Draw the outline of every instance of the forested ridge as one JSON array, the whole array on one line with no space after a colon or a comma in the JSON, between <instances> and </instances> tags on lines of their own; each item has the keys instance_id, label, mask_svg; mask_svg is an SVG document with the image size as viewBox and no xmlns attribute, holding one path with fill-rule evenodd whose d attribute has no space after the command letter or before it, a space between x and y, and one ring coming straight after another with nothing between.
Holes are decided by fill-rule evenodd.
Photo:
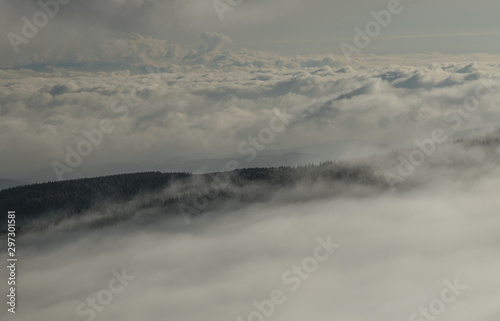
<instances>
[{"instance_id":1,"label":"forested ridge","mask_svg":"<svg viewBox=\"0 0 500 321\"><path fill-rule=\"evenodd\" d=\"M197 214L207 211L223 203L232 202L244 203L267 200L272 193L299 185L311 186L319 182L384 186L383 182L376 178L368 167L354 166L341 162L327 162L323 164L292 167L260 168L241 169L230 172L205 174L146 172L42 183L14 187L0 191L0 207L3 211L16 210L18 223L22 227L31 221L42 218L49 213L57 222L61 217L74 217L92 209L98 209L101 204L114 203L127 203L135 198L139 198L134 207L134 211L155 208L161 209L166 213L175 213L186 209ZM201 207L197 205L199 199L210 200L210 205Z\"/></svg>"},{"instance_id":2,"label":"forested ridge","mask_svg":"<svg viewBox=\"0 0 500 321\"><path fill-rule=\"evenodd\" d=\"M389 153L351 161L332 161L304 166L236 169L232 171L206 174L146 172L34 184L10 188L0 191L0 211L16 211L16 223L21 230L44 230L51 227L65 225L95 227L103 226L134 218L149 218L158 216L191 217L220 209L233 210L249 204L268 202L273 199L281 203L301 202L342 195L355 197L367 195L373 196L391 190L403 191L420 186L432 185L437 182L462 177L469 183L474 179L493 174L500 165L500 131L488 135L455 141L437 146L429 156L420 151L423 160L411 165L411 155L416 151L415 147L403 149ZM0 225L3 234L8 220L1 220ZM388 179L401 175L395 182Z\"/></svg>"}]
</instances>

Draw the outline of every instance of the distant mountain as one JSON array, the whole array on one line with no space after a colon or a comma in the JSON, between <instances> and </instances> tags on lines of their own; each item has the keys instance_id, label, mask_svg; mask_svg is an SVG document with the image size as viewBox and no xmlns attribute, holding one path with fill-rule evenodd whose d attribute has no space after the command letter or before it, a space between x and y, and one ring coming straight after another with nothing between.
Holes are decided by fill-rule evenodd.
<instances>
[{"instance_id":1,"label":"distant mountain","mask_svg":"<svg viewBox=\"0 0 500 321\"><path fill-rule=\"evenodd\" d=\"M25 183L27 182L22 181L7 179L0 179L0 190L27 184Z\"/></svg>"},{"instance_id":2,"label":"distant mountain","mask_svg":"<svg viewBox=\"0 0 500 321\"><path fill-rule=\"evenodd\" d=\"M68 63L46 64L33 64L21 65L8 68L2 68L5 69L21 70L26 69L31 70L37 72L50 72L57 68L62 68L74 71L97 72L107 72L127 70L133 68L129 65L121 63L101 62L66 62Z\"/></svg>"},{"instance_id":3,"label":"distant mountain","mask_svg":"<svg viewBox=\"0 0 500 321\"><path fill-rule=\"evenodd\" d=\"M107 224L129 218L139 211L150 209L155 209L166 215L185 214L190 217L230 204L246 204L269 200L275 193L299 186L308 186L309 190L323 183L329 188L323 192L329 196L341 193L343 185L360 184L368 187L387 188L386 184L381 180L376 178L368 167L336 162L328 162L317 165L297 167L257 168L237 170L226 173L201 174L148 172L35 184L11 188L0 191L0 208L5 211L14 210L18 213L18 222L23 229L42 229L68 219L74 219L88 212L102 213L102 219L98 218L91 223L97 225ZM208 201L209 205L199 205Z\"/></svg>"},{"instance_id":4,"label":"distant mountain","mask_svg":"<svg viewBox=\"0 0 500 321\"><path fill-rule=\"evenodd\" d=\"M16 210L18 222L23 231L41 231L53 228L67 229L103 226L130 219L155 220L160 216L191 218L211 211L223 209L232 210L249 204L273 201L287 203L342 196L357 197L372 196L391 191L403 191L449 180L468 184L474 180L497 172L500 167L500 131L487 135L438 144L428 139L418 143L414 147L350 161L331 161L303 166L289 166L241 169L206 174L147 172L34 184L7 188L0 191L0 211ZM5 185L19 183L4 180ZM5 224L3 220L0 224L3 232Z\"/></svg>"},{"instance_id":5,"label":"distant mountain","mask_svg":"<svg viewBox=\"0 0 500 321\"><path fill-rule=\"evenodd\" d=\"M489 127L475 128L473 129L463 130L453 134L450 138L451 141L462 139L471 138L476 137L474 136L486 135L494 132L500 130L500 126L491 126Z\"/></svg>"}]
</instances>

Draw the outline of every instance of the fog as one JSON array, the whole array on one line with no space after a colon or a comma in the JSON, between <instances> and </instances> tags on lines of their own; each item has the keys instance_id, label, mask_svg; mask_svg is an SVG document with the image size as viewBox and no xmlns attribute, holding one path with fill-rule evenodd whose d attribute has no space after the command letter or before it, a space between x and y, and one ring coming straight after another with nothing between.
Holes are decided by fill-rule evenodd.
<instances>
[{"instance_id":1,"label":"fog","mask_svg":"<svg viewBox=\"0 0 500 321\"><path fill-rule=\"evenodd\" d=\"M498 191L500 187L500 172L493 171L471 183L441 181L441 185L429 184L426 188L400 194L388 192L376 197L346 197L297 203L288 205L275 201L249 206L239 210L209 213L186 223L181 217L156 221L152 227L137 220L99 229L31 234L25 234L18 245L19 298L16 319L21 320L203 320L268 320L253 303L269 300L273 291L281 304L268 309L273 320L403 320L424 321L419 308L426 308L430 316L444 321L497 320L500 296L498 274L500 265L498 232L500 225ZM129 280L112 283L112 287L122 289L116 293L109 292L110 283L116 274L124 273ZM99 312L89 307L86 300L97 295ZM338 244L332 248L316 249L327 242ZM450 282L459 284L455 288L442 295ZM317 253L323 261L311 262ZM301 274L292 268L303 265ZM113 295L108 301L103 289ZM0 317L5 317L7 312L2 310Z\"/></svg>"},{"instance_id":2,"label":"fog","mask_svg":"<svg viewBox=\"0 0 500 321\"><path fill-rule=\"evenodd\" d=\"M184 45L192 45L200 33L207 30L227 34L236 40L235 48L242 46L260 50L273 50L283 53L318 53L331 52L340 53L339 44L343 41L351 41L355 35L354 27L363 27L369 21L373 20L370 10L380 11L387 8L389 1L377 0L356 2L345 0L326 1L316 0L230 1L176 0L131 0L109 1L88 0L84 1L60 1L59 9L28 44L22 44L17 55L13 52L10 40L5 36L0 39L1 66L32 60L49 59L53 60L63 54L73 61L78 59L83 51L87 51L97 40L106 41L118 34L129 33L138 33ZM498 52L497 13L500 7L497 0L480 0L476 3L463 0L443 0L438 3L400 1L403 12L393 17L390 25L385 28L378 39L365 52L378 54L443 52L456 53ZM3 1L0 5L1 20L0 27L5 35L10 32L20 34L23 26L22 16L32 20L33 15L41 9L38 1ZM215 8L214 4L225 5L229 10Z\"/></svg>"},{"instance_id":3,"label":"fog","mask_svg":"<svg viewBox=\"0 0 500 321\"><path fill-rule=\"evenodd\" d=\"M112 61L125 64L122 70L83 71L69 64L45 66L46 70L14 69L0 70L0 124L2 148L0 178L25 181L45 181L86 177L150 170L206 172L217 171L230 159L239 159L241 167L293 165L343 158L366 156L412 144L415 138L427 138L435 127L443 128L448 136L466 130L499 126L498 107L500 70L495 56L463 57L432 55L409 59L365 56L354 59L347 66L344 57L332 54L289 57L272 53L244 50L236 52L223 48L229 39L223 34L204 33L197 49L192 51L178 46L169 57L167 45L158 40L137 35L115 40L99 50L107 58L91 57L85 61ZM54 169L54 162L68 167L61 173ZM262 134L271 127L280 129L267 136ZM74 160L78 151L81 161L68 162L68 158ZM252 136L259 145L251 145ZM276 122L277 113L283 116ZM103 120L108 124L101 129Z\"/></svg>"},{"instance_id":4,"label":"fog","mask_svg":"<svg viewBox=\"0 0 500 321\"><path fill-rule=\"evenodd\" d=\"M16 231L16 255L0 275L7 304L16 302L16 321L96 321L168 320L173 321L390 321L497 321L500 309L499 249L500 131L500 54L498 23L499 0L449 0L433 1L266 0L33 0L0 1L0 208L17 211L0 224ZM0 320L7 319L8 307L0 311Z\"/></svg>"}]
</instances>

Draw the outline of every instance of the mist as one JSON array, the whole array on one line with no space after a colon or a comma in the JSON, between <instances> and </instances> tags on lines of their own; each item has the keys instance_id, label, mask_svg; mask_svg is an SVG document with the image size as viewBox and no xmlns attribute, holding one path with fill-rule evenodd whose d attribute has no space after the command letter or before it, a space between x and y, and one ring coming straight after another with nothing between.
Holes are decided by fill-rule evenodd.
<instances>
[{"instance_id":1,"label":"mist","mask_svg":"<svg viewBox=\"0 0 500 321\"><path fill-rule=\"evenodd\" d=\"M274 199L235 210L225 209L194 218L188 224L180 217L157 220L152 224L144 224L138 219L102 228L27 234L21 238L19 258L19 304L17 319L22 320L193 320L292 320L425 320L423 307L433 317L446 321L493 320L498 314L499 282L496 276L500 263L498 254L500 219L498 215L499 201L496 192L500 186L500 172L496 170L471 182L440 179L441 184L432 184L402 194L387 192L380 195L348 196L287 204ZM111 282L117 274L125 276L125 283ZM97 309L88 304L87 298L96 298ZM260 305L266 311L272 311L269 318L256 307ZM117 294L109 291L110 285L121 289ZM273 297L281 304L266 306Z\"/></svg>"},{"instance_id":2,"label":"mist","mask_svg":"<svg viewBox=\"0 0 500 321\"><path fill-rule=\"evenodd\" d=\"M500 310L499 248L500 132L500 90L499 1L313 0L29 0L0 2L0 213L0 237L8 245L0 250L6 259L0 282L5 300L0 319L69 321L160 321L497 321Z\"/></svg>"}]
</instances>

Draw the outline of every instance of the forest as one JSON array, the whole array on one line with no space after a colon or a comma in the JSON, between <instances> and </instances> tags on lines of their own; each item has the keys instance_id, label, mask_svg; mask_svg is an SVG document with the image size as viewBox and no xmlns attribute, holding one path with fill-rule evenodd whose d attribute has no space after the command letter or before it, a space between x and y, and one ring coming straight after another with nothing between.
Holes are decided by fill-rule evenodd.
<instances>
[{"instance_id":1,"label":"forest","mask_svg":"<svg viewBox=\"0 0 500 321\"><path fill-rule=\"evenodd\" d=\"M500 131L482 136L469 138L441 144L425 161L414 168L410 175L395 184L387 179L387 172L397 170L398 158L407 157L415 148L409 147L379 155L345 161L338 160L306 165L239 169L233 171L201 174L149 172L133 173L91 178L32 184L0 190L0 208L3 212L16 211L19 231L43 231L54 227L66 229L106 226L131 219L149 220L153 224L158 217L183 218L187 223L192 218L217 210L235 210L251 204L265 204L272 200L284 204L343 196L354 197L375 196L384 193L404 192L419 186L430 186L439 182L464 177L467 183L493 173L500 165ZM5 231L6 221L1 221L0 226Z\"/></svg>"},{"instance_id":2,"label":"forest","mask_svg":"<svg viewBox=\"0 0 500 321\"><path fill-rule=\"evenodd\" d=\"M109 212L109 204L122 204L133 203L132 209L119 206L121 213L115 213L113 221L119 217L123 218L133 214L125 212L159 208L164 214L179 214L198 215L230 202L243 204L268 200L271 196L281 190L291 189L295 186L316 186L319 182L331 187L341 184L357 184L383 188L387 185L381 180L376 178L371 169L367 167L332 161L316 165L310 164L305 166L266 168L252 168L236 170L231 172L202 174L178 173L146 172L34 184L10 188L0 191L0 208L7 210L15 210L21 231L35 222L38 229L60 222L63 218L74 217L91 210L99 210L107 207ZM109 218L100 223L108 222Z\"/></svg>"}]
</instances>

